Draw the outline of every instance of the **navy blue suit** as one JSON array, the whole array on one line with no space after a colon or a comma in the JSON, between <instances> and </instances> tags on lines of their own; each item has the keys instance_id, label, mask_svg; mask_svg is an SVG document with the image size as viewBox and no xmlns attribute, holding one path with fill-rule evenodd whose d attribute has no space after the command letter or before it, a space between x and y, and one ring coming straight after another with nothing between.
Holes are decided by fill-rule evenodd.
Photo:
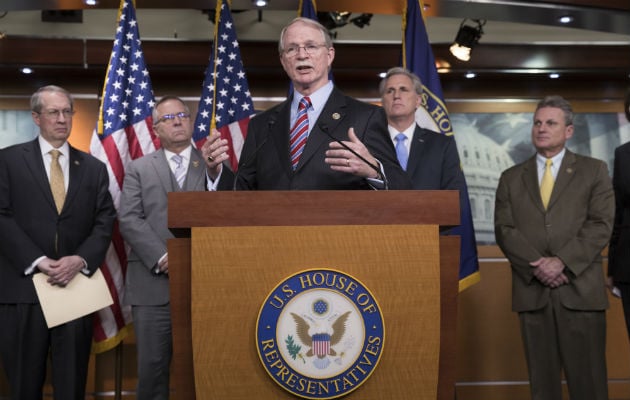
<instances>
[{"instance_id":1,"label":"navy blue suit","mask_svg":"<svg viewBox=\"0 0 630 400\"><path fill-rule=\"evenodd\" d=\"M410 177L413 189L418 190L460 190L460 197L464 193L465 181L454 137L444 135L416 126L411 144L407 168L407 173Z\"/></svg>"}]
</instances>

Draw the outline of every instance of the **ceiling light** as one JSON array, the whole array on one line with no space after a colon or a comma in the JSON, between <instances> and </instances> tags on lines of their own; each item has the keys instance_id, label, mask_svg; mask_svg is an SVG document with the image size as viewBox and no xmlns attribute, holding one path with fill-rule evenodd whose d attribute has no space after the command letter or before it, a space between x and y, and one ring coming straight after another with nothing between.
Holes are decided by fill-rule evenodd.
<instances>
[{"instance_id":1,"label":"ceiling light","mask_svg":"<svg viewBox=\"0 0 630 400\"><path fill-rule=\"evenodd\" d=\"M84 3L88 6L94 6L98 4L97 0L84 0Z\"/></svg>"},{"instance_id":2,"label":"ceiling light","mask_svg":"<svg viewBox=\"0 0 630 400\"><path fill-rule=\"evenodd\" d=\"M476 74L473 72L469 72L464 76L468 79L471 79L476 77Z\"/></svg>"},{"instance_id":3,"label":"ceiling light","mask_svg":"<svg viewBox=\"0 0 630 400\"><path fill-rule=\"evenodd\" d=\"M34 72L32 68L28 67L24 67L19 70L24 74L30 74Z\"/></svg>"},{"instance_id":4,"label":"ceiling light","mask_svg":"<svg viewBox=\"0 0 630 400\"><path fill-rule=\"evenodd\" d=\"M252 0L254 6L261 8L262 7L267 7L269 4L269 0Z\"/></svg>"},{"instance_id":5,"label":"ceiling light","mask_svg":"<svg viewBox=\"0 0 630 400\"><path fill-rule=\"evenodd\" d=\"M550 73L549 76L550 79L557 79L561 76L557 73Z\"/></svg>"},{"instance_id":6,"label":"ceiling light","mask_svg":"<svg viewBox=\"0 0 630 400\"><path fill-rule=\"evenodd\" d=\"M343 11L345 12L318 12L317 16L320 23L329 30L333 30L340 27L347 25L350 19L351 12Z\"/></svg>"},{"instance_id":7,"label":"ceiling light","mask_svg":"<svg viewBox=\"0 0 630 400\"><path fill-rule=\"evenodd\" d=\"M562 24L568 24L572 22L573 22L574 18L572 16L566 15L558 18L558 22L559 22Z\"/></svg>"},{"instance_id":8,"label":"ceiling light","mask_svg":"<svg viewBox=\"0 0 630 400\"><path fill-rule=\"evenodd\" d=\"M454 42L450 47L450 52L457 58L463 61L470 61L470 54L474 46L476 45L483 34L482 28L486 21L476 19L472 20L477 26L465 25L466 19L464 19L460 25L460 27Z\"/></svg>"}]
</instances>

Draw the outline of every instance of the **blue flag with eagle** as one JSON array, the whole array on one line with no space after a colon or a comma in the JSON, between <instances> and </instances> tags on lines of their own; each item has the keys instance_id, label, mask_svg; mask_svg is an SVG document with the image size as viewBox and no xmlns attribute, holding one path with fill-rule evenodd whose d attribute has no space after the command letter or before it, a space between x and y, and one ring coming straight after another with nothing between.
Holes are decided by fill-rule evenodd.
<instances>
[{"instance_id":1,"label":"blue flag with eagle","mask_svg":"<svg viewBox=\"0 0 630 400\"><path fill-rule=\"evenodd\" d=\"M445 135L453 135L452 127L446 106L445 107L439 76L435 65L435 61L424 22L422 0L407 0L407 6L403 13L403 66L419 76L423 84L423 91L426 96L425 110L421 110L416 115L419 124ZM461 225L449 231L453 234L460 235L461 239L459 280L459 290L461 291L479 281L480 277L476 242L472 216L467 187L466 185L460 208Z\"/></svg>"},{"instance_id":2,"label":"blue flag with eagle","mask_svg":"<svg viewBox=\"0 0 630 400\"><path fill-rule=\"evenodd\" d=\"M193 140L199 149L206 140L211 130L215 128L221 133L221 137L228 140L229 146L229 159L232 170L236 171L241 150L245 140L250 119L255 113L254 107L241 57L240 50L233 21L228 2L221 0L217 0L213 46L206 72L194 127Z\"/></svg>"}]
</instances>

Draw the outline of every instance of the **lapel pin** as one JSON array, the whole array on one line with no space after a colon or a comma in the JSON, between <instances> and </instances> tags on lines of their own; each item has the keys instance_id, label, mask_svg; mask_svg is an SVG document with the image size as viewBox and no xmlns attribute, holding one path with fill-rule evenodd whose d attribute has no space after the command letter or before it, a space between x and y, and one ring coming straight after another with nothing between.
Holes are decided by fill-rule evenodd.
<instances>
[{"instance_id":1,"label":"lapel pin","mask_svg":"<svg viewBox=\"0 0 630 400\"><path fill-rule=\"evenodd\" d=\"M193 167L196 168L199 166L199 161L195 160L193 160L192 163Z\"/></svg>"},{"instance_id":2,"label":"lapel pin","mask_svg":"<svg viewBox=\"0 0 630 400\"><path fill-rule=\"evenodd\" d=\"M567 168L567 170L566 170L568 174L570 174L574 171L573 170L572 168Z\"/></svg>"},{"instance_id":3,"label":"lapel pin","mask_svg":"<svg viewBox=\"0 0 630 400\"><path fill-rule=\"evenodd\" d=\"M332 114L332 118L335 120L337 120L341 118L341 115L338 113L336 112Z\"/></svg>"},{"instance_id":4,"label":"lapel pin","mask_svg":"<svg viewBox=\"0 0 630 400\"><path fill-rule=\"evenodd\" d=\"M76 161L75 159L74 164L78 166L79 164L80 166L80 163L77 159Z\"/></svg>"}]
</instances>

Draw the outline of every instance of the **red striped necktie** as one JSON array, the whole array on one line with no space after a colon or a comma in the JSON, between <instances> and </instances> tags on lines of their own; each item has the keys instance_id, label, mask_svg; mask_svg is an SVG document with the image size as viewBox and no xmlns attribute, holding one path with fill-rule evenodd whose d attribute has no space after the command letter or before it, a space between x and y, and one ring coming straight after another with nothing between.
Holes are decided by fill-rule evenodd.
<instances>
[{"instance_id":1,"label":"red striped necktie","mask_svg":"<svg viewBox=\"0 0 630 400\"><path fill-rule=\"evenodd\" d=\"M296 121L290 133L290 154L292 169L295 170L298 164L300 156L305 146L308 136L309 124L307 111L311 104L309 97L303 97L299 103L297 117Z\"/></svg>"}]
</instances>

